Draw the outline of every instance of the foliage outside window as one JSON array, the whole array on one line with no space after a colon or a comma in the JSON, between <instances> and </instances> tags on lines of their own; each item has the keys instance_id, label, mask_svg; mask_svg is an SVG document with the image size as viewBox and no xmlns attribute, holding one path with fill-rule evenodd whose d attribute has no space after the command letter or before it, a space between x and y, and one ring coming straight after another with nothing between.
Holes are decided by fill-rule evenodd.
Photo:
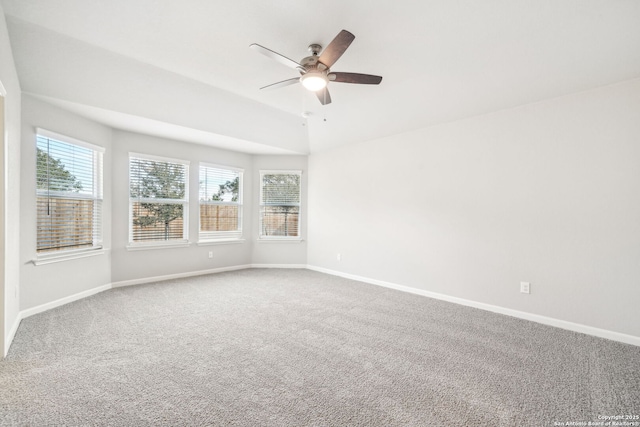
<instances>
[{"instance_id":1,"label":"foliage outside window","mask_svg":"<svg viewBox=\"0 0 640 427\"><path fill-rule=\"evenodd\" d=\"M103 163L103 148L44 130L38 128L36 142L36 181L37 251L39 255L91 249L98 249L102 247L102 215L103 193L102 183Z\"/></svg>"},{"instance_id":2,"label":"foliage outside window","mask_svg":"<svg viewBox=\"0 0 640 427\"><path fill-rule=\"evenodd\" d=\"M187 186L188 170L188 162L138 154L130 154L129 171L130 195L130 244L159 242L174 243L183 242L188 239L188 226L187 222L188 196Z\"/></svg>"},{"instance_id":3,"label":"foliage outside window","mask_svg":"<svg viewBox=\"0 0 640 427\"><path fill-rule=\"evenodd\" d=\"M260 171L261 184L260 189L260 238L287 239L300 237L299 223L300 217L301 171Z\"/></svg>"},{"instance_id":4,"label":"foliage outside window","mask_svg":"<svg viewBox=\"0 0 640 427\"><path fill-rule=\"evenodd\" d=\"M242 170L221 166L201 164L199 171L199 196L200 220L199 237L201 241L227 239L239 239L242 234Z\"/></svg>"}]
</instances>

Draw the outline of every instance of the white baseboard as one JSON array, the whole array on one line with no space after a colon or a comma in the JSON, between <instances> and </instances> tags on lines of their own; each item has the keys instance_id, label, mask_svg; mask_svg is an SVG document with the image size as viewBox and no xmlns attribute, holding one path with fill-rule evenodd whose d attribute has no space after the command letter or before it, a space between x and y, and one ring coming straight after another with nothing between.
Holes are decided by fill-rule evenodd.
<instances>
[{"instance_id":1,"label":"white baseboard","mask_svg":"<svg viewBox=\"0 0 640 427\"><path fill-rule=\"evenodd\" d=\"M19 312L19 316L20 320L39 313L85 298L112 288L111 284L107 284L75 294L31 308Z\"/></svg>"},{"instance_id":2,"label":"white baseboard","mask_svg":"<svg viewBox=\"0 0 640 427\"><path fill-rule=\"evenodd\" d=\"M10 347L17 332L19 326L22 319L21 313L19 312L8 334L5 338L5 342L4 351L3 357L6 357L8 353Z\"/></svg>"},{"instance_id":3,"label":"white baseboard","mask_svg":"<svg viewBox=\"0 0 640 427\"><path fill-rule=\"evenodd\" d=\"M223 272L241 270L251 268L251 265L247 264L248 265L242 265L203 270L159 276L128 280L118 282L114 282L110 285L114 288L149 283L196 276L218 273Z\"/></svg>"},{"instance_id":4,"label":"white baseboard","mask_svg":"<svg viewBox=\"0 0 640 427\"><path fill-rule=\"evenodd\" d=\"M289 269L306 269L308 265L304 264L251 264L250 268L268 268Z\"/></svg>"},{"instance_id":5,"label":"white baseboard","mask_svg":"<svg viewBox=\"0 0 640 427\"><path fill-rule=\"evenodd\" d=\"M479 302L428 291L397 284L346 273L315 266L308 265L307 268L311 270L371 284L436 299L506 315L555 327L633 345L640 346L640 337L607 330L562 320L549 317Z\"/></svg>"}]
</instances>

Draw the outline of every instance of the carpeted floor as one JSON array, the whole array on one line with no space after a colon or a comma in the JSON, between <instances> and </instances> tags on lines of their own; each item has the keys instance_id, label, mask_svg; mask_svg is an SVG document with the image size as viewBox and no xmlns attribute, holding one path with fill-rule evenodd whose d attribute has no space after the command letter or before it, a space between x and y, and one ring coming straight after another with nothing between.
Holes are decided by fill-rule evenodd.
<instances>
[{"instance_id":1,"label":"carpeted floor","mask_svg":"<svg viewBox=\"0 0 640 427\"><path fill-rule=\"evenodd\" d=\"M268 270L254 269L115 289L27 318L22 322L6 360L0 362L0 425L45 426L552 426L575 422L603 421L602 417L640 415L640 348L306 270Z\"/></svg>"}]
</instances>

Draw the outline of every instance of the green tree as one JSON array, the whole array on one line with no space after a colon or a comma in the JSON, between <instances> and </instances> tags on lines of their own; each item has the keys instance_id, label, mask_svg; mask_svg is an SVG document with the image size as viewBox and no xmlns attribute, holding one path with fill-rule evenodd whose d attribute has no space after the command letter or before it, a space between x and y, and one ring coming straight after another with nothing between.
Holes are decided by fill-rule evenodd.
<instances>
[{"instance_id":1,"label":"green tree","mask_svg":"<svg viewBox=\"0 0 640 427\"><path fill-rule=\"evenodd\" d=\"M228 181L224 184L219 185L219 191L211 196L211 201L223 201L226 194L231 194L231 202L237 202L239 197L239 177L237 177L232 181Z\"/></svg>"},{"instance_id":2,"label":"green tree","mask_svg":"<svg viewBox=\"0 0 640 427\"><path fill-rule=\"evenodd\" d=\"M150 162L142 161L139 165L141 172L139 180L132 182L131 197L162 199L183 199L185 194L184 171L183 165L160 162ZM169 240L169 224L176 219L183 217L183 205L171 203L154 203L144 202L140 204L145 214L136 216L132 224L142 227L152 227L159 223L164 225L164 240Z\"/></svg>"},{"instance_id":3,"label":"green tree","mask_svg":"<svg viewBox=\"0 0 640 427\"><path fill-rule=\"evenodd\" d=\"M53 157L44 150L37 148L37 188L40 190L78 192L83 189L82 183L71 173L66 168L62 161Z\"/></svg>"}]
</instances>

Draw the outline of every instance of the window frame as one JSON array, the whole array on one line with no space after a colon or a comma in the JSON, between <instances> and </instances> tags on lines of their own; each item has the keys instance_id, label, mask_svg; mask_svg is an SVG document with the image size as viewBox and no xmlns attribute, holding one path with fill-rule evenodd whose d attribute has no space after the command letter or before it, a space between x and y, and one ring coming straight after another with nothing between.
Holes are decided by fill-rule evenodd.
<instances>
[{"instance_id":1,"label":"window frame","mask_svg":"<svg viewBox=\"0 0 640 427\"><path fill-rule=\"evenodd\" d=\"M103 254L104 250L103 222L104 214L104 159L105 147L94 144L59 133L40 128L35 128L36 156L35 177L36 183L35 188L36 208L35 213L36 245L36 257L31 261L36 265L44 264L78 258ZM93 210L91 230L92 238L92 247L64 249L52 247L48 249L39 250L38 235L39 218L37 204L40 197L70 200L93 200ZM68 191L55 191L39 189L37 183L39 176L37 162L37 152L40 138L86 149L91 150L92 186L91 194L83 193L75 193ZM47 175L47 180L51 179Z\"/></svg>"},{"instance_id":2,"label":"window frame","mask_svg":"<svg viewBox=\"0 0 640 427\"><path fill-rule=\"evenodd\" d=\"M258 205L259 209L258 216L258 241L287 242L302 242L302 190L303 170L259 170L259 198ZM263 179L264 175L295 175L299 176L299 200L297 205L291 205L298 207L298 219L297 236L287 236L265 235L262 234L263 226L263 207L267 205L263 201L263 190L264 192Z\"/></svg>"},{"instance_id":3,"label":"window frame","mask_svg":"<svg viewBox=\"0 0 640 427\"><path fill-rule=\"evenodd\" d=\"M198 243L203 244L221 242L233 242L242 240L243 232L244 206L244 169L223 165L204 162L200 162L198 169ZM200 196L201 192L201 175L203 168L234 172L238 174L238 202L233 202L203 201ZM204 232L201 230L202 222L202 215L201 208L203 204L218 206L238 206L238 215L237 220L239 229L231 231L222 231Z\"/></svg>"},{"instance_id":4,"label":"window frame","mask_svg":"<svg viewBox=\"0 0 640 427\"><path fill-rule=\"evenodd\" d=\"M149 154L133 152L128 152L128 237L127 250L133 250L163 248L171 248L189 246L189 183L190 179L189 172L190 161ZM131 170L131 163L132 159L138 159L147 161L184 165L184 199L177 199L145 198L132 197L131 192L132 177ZM183 222L181 239L134 241L133 221L134 217L133 207L135 202L140 203L153 203L182 204L183 208L182 217Z\"/></svg>"}]
</instances>

